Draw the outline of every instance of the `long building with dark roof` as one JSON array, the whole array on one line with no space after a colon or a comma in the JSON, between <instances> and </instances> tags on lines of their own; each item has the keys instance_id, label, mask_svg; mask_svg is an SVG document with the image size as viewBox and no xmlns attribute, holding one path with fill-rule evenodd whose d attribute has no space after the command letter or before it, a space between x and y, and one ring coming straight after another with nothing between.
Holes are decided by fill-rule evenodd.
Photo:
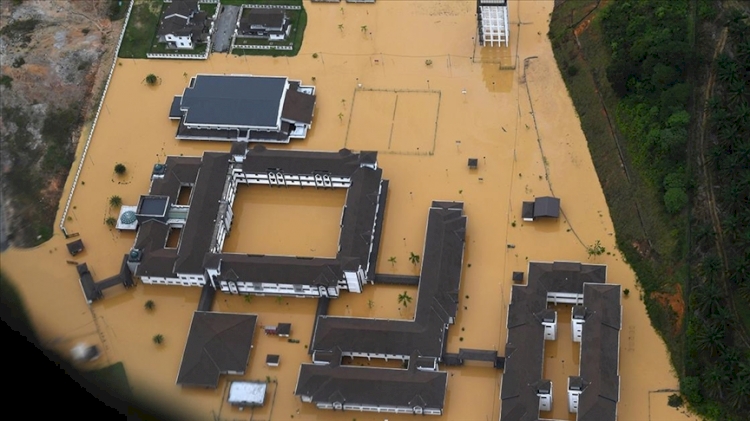
<instances>
[{"instance_id":1,"label":"long building with dark roof","mask_svg":"<svg viewBox=\"0 0 750 421\"><path fill-rule=\"evenodd\" d=\"M433 202L429 212L414 320L393 320L320 315L316 320L311 348L313 364L302 365L295 393L305 402L313 403L320 409L351 409L365 411L442 415L447 377L447 373L436 370L443 355L449 326L454 323L458 308L458 299L463 263L467 218L463 213L463 204L455 202ZM408 369L354 368L339 365L343 357L356 357L398 359L408 362ZM373 393L374 388L380 392Z\"/></svg>"},{"instance_id":2,"label":"long building with dark roof","mask_svg":"<svg viewBox=\"0 0 750 421\"><path fill-rule=\"evenodd\" d=\"M179 121L176 137L182 139L279 143L286 143L295 138L304 138L311 127L315 104L315 87L302 85L300 81L290 81L287 77L269 76L199 74L193 77L181 96L174 97L169 114L170 119Z\"/></svg>"},{"instance_id":3,"label":"long building with dark roof","mask_svg":"<svg viewBox=\"0 0 750 421\"><path fill-rule=\"evenodd\" d=\"M129 269L145 283L192 286L210 285L229 294L272 294L304 297L337 297L341 289L359 293L374 270L383 215L382 208L387 182L382 179L382 170L377 168L377 154L373 152L354 153L346 149L336 152L318 152L271 150L259 145L249 150L246 143L236 142L229 153L207 152L201 157L168 157L165 163L154 166L150 191L141 197L134 213L137 232L135 243L128 260ZM265 256L222 252L224 241L232 226L232 207L238 186L244 184L262 184L270 186L289 186L348 189L342 214L340 242L337 254L329 258L309 258L302 256ZM189 204L178 204L181 188L191 188ZM175 248L167 245L170 232L180 228L180 235Z\"/></svg>"},{"instance_id":4,"label":"long building with dark roof","mask_svg":"<svg viewBox=\"0 0 750 421\"><path fill-rule=\"evenodd\" d=\"M558 303L573 304L572 321L573 341L581 341L580 376L570 378L568 386L569 413L578 413L578 421L616 421L616 405L619 398L619 333L621 320L620 285L606 284L606 266L566 262L530 262L528 270L528 284L512 286L507 325L507 339L500 397L502 402L500 421L538 421L541 411L550 411L552 407L552 382L543 374L545 341L557 339L557 313L547 307ZM590 386L589 393L584 391ZM605 398L598 392L603 391Z\"/></svg>"}]
</instances>

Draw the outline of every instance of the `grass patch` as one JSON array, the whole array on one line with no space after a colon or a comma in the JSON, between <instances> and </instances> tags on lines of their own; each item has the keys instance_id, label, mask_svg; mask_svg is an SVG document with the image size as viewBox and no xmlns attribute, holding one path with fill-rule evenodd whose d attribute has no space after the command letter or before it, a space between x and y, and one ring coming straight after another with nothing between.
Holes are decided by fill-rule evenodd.
<instances>
[{"instance_id":1,"label":"grass patch","mask_svg":"<svg viewBox=\"0 0 750 421\"><path fill-rule=\"evenodd\" d=\"M118 56L122 58L145 58L157 30L162 10L164 3L159 0L142 0L136 2L133 6L127 28L126 29Z\"/></svg>"},{"instance_id":2,"label":"grass patch","mask_svg":"<svg viewBox=\"0 0 750 421\"><path fill-rule=\"evenodd\" d=\"M84 376L94 383L107 390L113 395L125 400L132 401L132 394L122 361L109 366L96 370L85 373Z\"/></svg>"},{"instance_id":3,"label":"grass patch","mask_svg":"<svg viewBox=\"0 0 750 421\"><path fill-rule=\"evenodd\" d=\"M0 85L1 85L9 89L12 88L12 83L13 79L11 76L7 75L4 75L0 76Z\"/></svg>"},{"instance_id":4,"label":"grass patch","mask_svg":"<svg viewBox=\"0 0 750 421\"><path fill-rule=\"evenodd\" d=\"M212 17L215 15L217 8L217 4L216 4L202 3L204 4L199 4L199 7L201 11L205 11L206 12L208 17Z\"/></svg>"},{"instance_id":5,"label":"grass patch","mask_svg":"<svg viewBox=\"0 0 750 421\"><path fill-rule=\"evenodd\" d=\"M303 7L299 12L291 11L290 16L290 20L292 27L292 32L289 37L293 46L292 50L263 50L241 49L233 48L231 53L237 55L266 56L283 56L292 57L297 55L302 45L305 30L307 22L307 14ZM244 45L253 45L248 43L260 41L262 42L255 45L289 45L289 41L270 42L265 40L249 39L241 40L239 38L240 42L248 42ZM286 1L278 4L295 4L295 2Z\"/></svg>"}]
</instances>

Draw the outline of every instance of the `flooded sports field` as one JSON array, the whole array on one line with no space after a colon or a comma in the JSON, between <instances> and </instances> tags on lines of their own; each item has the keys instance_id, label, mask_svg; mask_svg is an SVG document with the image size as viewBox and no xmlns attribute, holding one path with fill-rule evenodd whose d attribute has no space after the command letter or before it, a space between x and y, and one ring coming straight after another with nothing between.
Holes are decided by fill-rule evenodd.
<instances>
[{"instance_id":1,"label":"flooded sports field","mask_svg":"<svg viewBox=\"0 0 750 421\"><path fill-rule=\"evenodd\" d=\"M104 356L86 369L122 361L135 396L154 400L188 420L334 420L410 420L414 416L318 410L293 395L300 364L310 362L308 351L317 301L309 299L233 296L217 293L214 311L258 314L258 327L246 375L222 377L216 390L180 388L175 382L191 320L201 292L197 287L143 285L127 290L119 286L106 290L104 299L87 306L74 265L65 261L86 262L96 281L115 274L134 241L134 234L110 229L103 221L117 214L107 199L118 194L126 205L135 205L140 195L148 192L152 166L169 155L199 156L206 150L229 151L229 143L175 140L176 123L167 118L173 95L181 95L190 78L197 73L279 75L316 85L317 100L312 128L305 140L294 140L280 148L331 151L347 148L379 151L378 165L390 182L377 273L417 275L420 267L409 262L410 253L422 254L428 209L433 200L463 201L468 221L459 315L448 336L448 352L457 352L459 347L505 351L507 310L512 271L525 271L529 261L574 260L608 265L608 280L632 291L624 298L620 351L621 395L617 414L622 421L679 421L691 418L667 406L668 391L678 388L664 344L652 328L635 285L635 276L616 250L612 223L580 124L556 65L546 34L554 1L509 1L510 47L480 47L476 45L476 1L399 1L362 4L304 2L309 21L298 57L246 57L215 54L205 61L119 59L72 201L66 227L69 233L79 233L87 249L71 258L59 228L52 240L33 250L10 249L2 254L2 266L23 294L40 337L65 355L79 341L100 345ZM329 257L335 255L344 192L241 187L234 206L236 222L224 248L247 253L288 254ZM503 371L478 364L454 368L440 367L450 372L443 420L498 420L500 408L499 387ZM398 303L399 294L417 295L416 287L368 285L362 294L345 293L331 303L329 314L386 318L412 318L416 301L405 307ZM565 377L578 372L578 344L568 343L570 325L561 320L558 342L547 346L543 374L555 383L553 411L542 416L568 420ZM239 379L270 381L265 407L241 412L226 403L227 383ZM549 194L560 198L563 214L558 220L523 222L520 214L522 201ZM300 343L263 334L262 326L292 322L291 337ZM586 247L599 240L609 253L589 259ZM266 367L265 355L280 354L280 367ZM151 72L161 78L158 86L148 86L143 79ZM73 180L70 176L58 217L59 221ZM117 162L128 169L122 178L112 171ZM153 312L143 309L147 299L156 303ZM151 341L157 333L165 338L159 347ZM477 158L477 169L466 166L469 158Z\"/></svg>"}]
</instances>

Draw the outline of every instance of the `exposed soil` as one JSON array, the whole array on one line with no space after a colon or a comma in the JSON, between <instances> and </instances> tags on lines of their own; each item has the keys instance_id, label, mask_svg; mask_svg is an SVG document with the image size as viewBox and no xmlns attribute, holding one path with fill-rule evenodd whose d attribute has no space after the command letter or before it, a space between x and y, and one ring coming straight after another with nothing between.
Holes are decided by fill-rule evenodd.
<instances>
[{"instance_id":1,"label":"exposed soil","mask_svg":"<svg viewBox=\"0 0 750 421\"><path fill-rule=\"evenodd\" d=\"M674 293L652 293L650 298L657 300L662 306L670 308L675 314L674 329L674 334L677 335L681 330L684 316L685 304L681 285L676 284Z\"/></svg>"},{"instance_id":2,"label":"exposed soil","mask_svg":"<svg viewBox=\"0 0 750 421\"><path fill-rule=\"evenodd\" d=\"M4 244L7 236L11 244L20 247L34 246L52 234L55 212L81 130L80 123L73 124L69 133L64 133L64 145L58 145L64 157L42 167L44 161L53 142L43 129L50 111L71 109L79 121L90 120L94 111L124 19L113 22L108 17L111 0L83 0L74 2L58 0L3 1L0 7L0 72L7 84L0 88L2 99L2 117L0 121L0 145L3 151L0 163L4 177L2 181L3 199L0 209L4 214L4 225L0 238ZM14 174L24 174L26 180L40 180L35 183L22 184Z\"/></svg>"}]
</instances>

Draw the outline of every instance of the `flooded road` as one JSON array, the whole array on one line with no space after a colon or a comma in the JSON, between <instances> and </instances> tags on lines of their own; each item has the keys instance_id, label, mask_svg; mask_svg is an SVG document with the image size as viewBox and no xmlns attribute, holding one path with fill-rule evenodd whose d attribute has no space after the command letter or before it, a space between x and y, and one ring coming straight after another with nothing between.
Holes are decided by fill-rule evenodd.
<instances>
[{"instance_id":1,"label":"flooded road","mask_svg":"<svg viewBox=\"0 0 750 421\"><path fill-rule=\"evenodd\" d=\"M200 296L199 288L141 285L127 291L118 287L105 291L105 299L88 308L83 298L75 269L67 260L87 263L97 281L118 271L120 258L133 245L134 233L111 231L103 221L117 212L108 205L110 195L118 195L131 206L148 190L151 167L169 155L198 155L207 150L229 151L229 144L175 140L176 125L166 117L173 97L182 93L190 77L198 73L241 73L288 76L316 86L317 102L312 128L306 140L293 142L282 148L337 151L343 147L380 150L378 163L390 185L377 273L417 275L419 268L408 261L409 253L422 254L428 209L433 200L463 200L468 221L461 308L448 336L448 353L463 347L504 351L508 299L512 271L525 271L529 260L588 260L585 246L600 240L610 254L589 261L608 265L608 280L636 292L635 276L616 250L612 222L575 112L557 68L546 35L553 1L510 1L511 36L509 49L475 47L475 1L403 1L361 5L305 3L309 18L302 49L298 57L237 57L214 53L208 61L119 60L73 199L66 228L84 241L87 250L72 259L58 230L51 241L33 250L10 249L2 254L2 265L24 295L40 337L66 354L80 340L101 345L104 355L95 366L123 361L136 396L155 398L187 420L249 419L251 415L226 405L226 384L233 379L272 379L265 406L252 414L254 420L384 420L384 414L321 411L293 396L300 363L310 361L305 345L309 344L316 304L312 299L245 298L217 294L213 310L258 314L259 326L246 376L224 376L216 390L181 389L175 382L192 314ZM227 241L228 248L276 253L330 256L336 245L342 195L325 191L317 198L296 196L321 224L312 226L301 221L299 207L277 205L288 192L240 189L234 228ZM658 420L680 421L688 418L666 405L666 398L653 391L678 388L664 344L651 327L643 304L635 293L624 299L620 357L621 395L618 412L620 421ZM479 365L445 369L450 373L444 420L498 420L501 371ZM362 294L345 294L331 303L330 313L360 317L411 318L415 302L402 309L396 298L405 290L416 298L416 288L368 285ZM547 347L545 371L555 383L554 417L566 417L565 376L577 372L576 351L561 326L558 343ZM552 194L561 198L564 216L555 221L525 223L520 219L521 201ZM292 335L300 344L262 334L261 326L292 322ZM281 355L280 367L266 367L265 356L270 353ZM150 72L160 76L161 84L151 88L142 81ZM118 161L128 167L121 178L112 171ZM157 348L150 340L157 333L164 335L165 343ZM156 303L153 313L143 310L146 299ZM478 159L478 169L467 168L468 158ZM409 416L386 416L391 421L413 419ZM288 244L281 240L303 237L305 241ZM525 69L523 59L534 56Z\"/></svg>"}]
</instances>

